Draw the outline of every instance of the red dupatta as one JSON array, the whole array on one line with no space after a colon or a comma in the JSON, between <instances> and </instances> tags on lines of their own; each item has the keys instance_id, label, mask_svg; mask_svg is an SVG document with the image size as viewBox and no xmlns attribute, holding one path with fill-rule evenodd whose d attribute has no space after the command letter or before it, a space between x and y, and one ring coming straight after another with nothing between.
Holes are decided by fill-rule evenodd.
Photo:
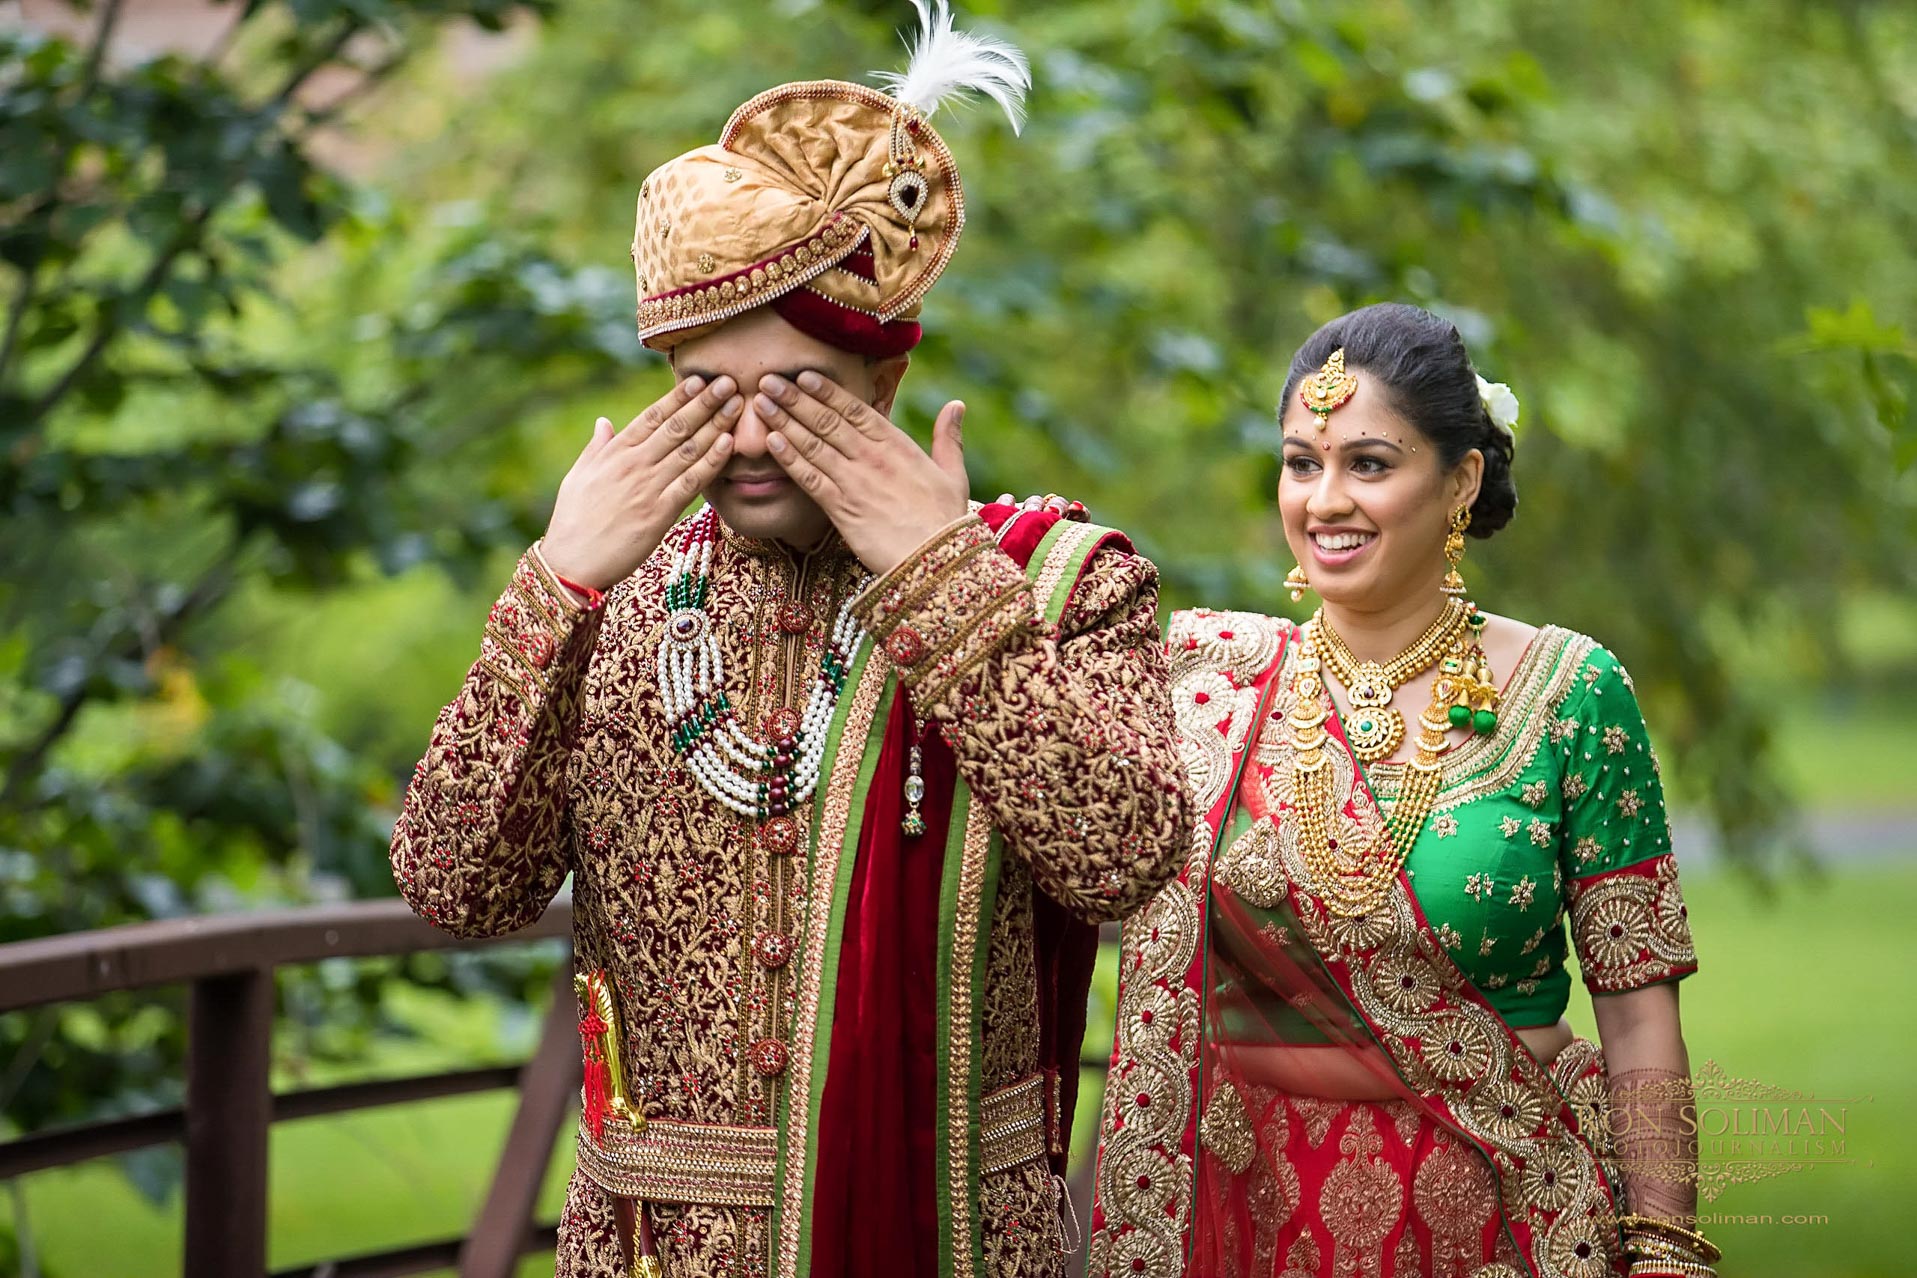
<instances>
[{"instance_id":1,"label":"red dupatta","mask_svg":"<svg viewBox=\"0 0 1917 1278\"><path fill-rule=\"evenodd\" d=\"M955 756L935 730L922 737L925 835L902 834L902 786L915 716L903 689L893 701L873 773L866 786L840 940L827 1069L816 1130L818 1157L810 1198L809 1271L838 1278L888 1278L897 1273L941 1273L941 1252L970 1245L970 1238L953 1241L954 1222L937 1211L940 1076L937 1025L941 901L951 827L965 821L953 808L959 779ZM1098 930L1038 893L1033 910L1040 1071L1045 1075L1046 1143L1053 1172L1063 1173ZM1060 529L1061 513L994 503L978 509L1006 554L1031 573L1053 564L1063 572L1037 604L1055 618L1097 546L1130 544L1118 533L1083 523Z\"/></svg>"},{"instance_id":2,"label":"red dupatta","mask_svg":"<svg viewBox=\"0 0 1917 1278\"><path fill-rule=\"evenodd\" d=\"M1219 1273L1208 1239L1224 1197L1206 1179L1244 1171L1257 1139L1243 1101L1247 1081L1234 1048L1247 1039L1340 1047L1484 1161L1498 1183L1503 1230L1528 1272L1544 1278L1596 1278L1622 1272L1612 1180L1583 1131L1602 1136L1603 1073L1593 1056L1568 1054L1547 1071L1447 955L1403 873L1374 914L1341 919L1311 889L1290 813L1289 714L1297 628L1288 621L1245 613L1175 614L1169 638L1181 745L1205 821L1185 872L1125 928L1118 1023L1103 1123L1090 1273L1122 1276ZM1384 821L1326 692L1326 754L1336 797L1326 825L1339 841L1382 838ZM1245 835L1221 847L1241 795L1255 821Z\"/></svg>"}]
</instances>

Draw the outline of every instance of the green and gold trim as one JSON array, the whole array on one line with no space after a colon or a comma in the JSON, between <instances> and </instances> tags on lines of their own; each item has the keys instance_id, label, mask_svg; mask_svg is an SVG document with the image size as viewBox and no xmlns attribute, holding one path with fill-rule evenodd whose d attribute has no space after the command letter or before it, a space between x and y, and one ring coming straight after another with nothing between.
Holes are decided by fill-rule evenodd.
<instances>
[{"instance_id":1,"label":"green and gold trim","mask_svg":"<svg viewBox=\"0 0 1917 1278\"><path fill-rule=\"evenodd\" d=\"M772 1210L773 1274L798 1277L809 1271L811 1190L817 1164L818 1119L830 1052L830 1010L834 1005L842 925L863 817L864 800L884 745L884 731L897 690L892 670L882 653L867 648L847 676L852 695L842 700L825 748L833 767L815 811L810 848L807 912L798 961L788 1067L778 1101L777 1193ZM864 742L856 757L845 748L850 741Z\"/></svg>"},{"instance_id":2,"label":"green and gold trim","mask_svg":"<svg viewBox=\"0 0 1917 1278\"><path fill-rule=\"evenodd\" d=\"M984 1236L978 1209L984 1173L1002 1169L992 1165L987 1139L997 1127L988 1098L982 1097L983 1007L992 917L996 907L1004 840L991 827L984 805L976 803L962 777L957 783L941 893L936 1046L940 1061L937 1104L942 1119L936 1133L935 1205L940 1218L949 1224L940 1234L940 1278L972 1278L982 1272ZM1025 570L1045 620L1056 626L1088 559L1114 531L1094 525L1061 520L1043 539ZM1042 1125L1034 1134L1038 1155L1044 1156Z\"/></svg>"},{"instance_id":3,"label":"green and gold trim","mask_svg":"<svg viewBox=\"0 0 1917 1278\"><path fill-rule=\"evenodd\" d=\"M960 780L954 800L952 831L947 847L941 892L936 1047L940 1061L937 1104L942 1119L936 1131L935 1204L938 1218L948 1223L940 1234L940 1275L963 1278L979 1273L983 1263L983 1234L977 1211L982 1170L975 1154L982 1146L981 1075L983 985L988 957L988 921L995 906L1003 842L992 828L983 805L974 803L968 787Z\"/></svg>"}]
</instances>

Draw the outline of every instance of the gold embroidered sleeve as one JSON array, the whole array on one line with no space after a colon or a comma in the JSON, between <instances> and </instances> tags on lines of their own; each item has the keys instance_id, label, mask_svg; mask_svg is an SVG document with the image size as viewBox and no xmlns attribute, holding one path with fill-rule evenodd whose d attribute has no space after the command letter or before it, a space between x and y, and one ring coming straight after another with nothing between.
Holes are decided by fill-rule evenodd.
<instances>
[{"instance_id":1,"label":"gold embroidered sleeve","mask_svg":"<svg viewBox=\"0 0 1917 1278\"><path fill-rule=\"evenodd\" d=\"M1586 986L1595 994L1619 993L1670 980L1680 980L1696 971L1698 964L1673 854L1666 853L1618 870L1574 880L1567 887L1574 940Z\"/></svg>"},{"instance_id":2,"label":"gold embroidered sleeve","mask_svg":"<svg viewBox=\"0 0 1917 1278\"><path fill-rule=\"evenodd\" d=\"M907 564L871 586L859 602L862 618L894 661L918 711L937 723L977 800L984 803L1012 849L1028 861L1040 890L1092 921L1123 917L1138 908L1174 874L1191 835L1191 806L1180 768L1170 709L1168 665L1157 626L1157 568L1141 556L1107 546L1093 554L1057 628L1044 620L1025 572L998 548L984 522L970 515L945 530Z\"/></svg>"},{"instance_id":3,"label":"gold embroidered sleeve","mask_svg":"<svg viewBox=\"0 0 1917 1278\"><path fill-rule=\"evenodd\" d=\"M1020 628L1045 625L1036 614L1033 593L1021 568L999 549L990 528L977 515L968 513L939 532L896 568L867 587L854 604L855 615L883 647L918 704L937 704L959 680L1007 644Z\"/></svg>"},{"instance_id":4,"label":"gold embroidered sleeve","mask_svg":"<svg viewBox=\"0 0 1917 1278\"><path fill-rule=\"evenodd\" d=\"M566 763L583 681L603 608L588 610L552 577L530 549L489 614L479 654L456 698L438 715L426 754L415 768L392 839L391 863L398 888L413 910L435 925L460 937L498 935L529 925L545 910L570 869L562 838Z\"/></svg>"}]
</instances>

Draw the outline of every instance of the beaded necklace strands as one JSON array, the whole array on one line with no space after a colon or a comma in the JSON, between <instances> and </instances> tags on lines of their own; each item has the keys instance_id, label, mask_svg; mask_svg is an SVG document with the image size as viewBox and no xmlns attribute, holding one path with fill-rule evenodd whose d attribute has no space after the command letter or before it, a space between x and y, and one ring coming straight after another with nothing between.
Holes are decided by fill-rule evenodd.
<instances>
[{"instance_id":1,"label":"beaded necklace strands","mask_svg":"<svg viewBox=\"0 0 1917 1278\"><path fill-rule=\"evenodd\" d=\"M675 554L667 588L668 618L657 656L658 677L675 752L687 761L702 788L733 811L758 820L784 816L813 795L819 779L827 735L849 671L868 636L852 617L852 603L861 590L852 590L839 610L803 711L782 707L766 717L767 741L757 740L740 727L725 691L725 672L715 629L705 609L711 591L711 559L719 528L717 511L709 506L696 517Z\"/></svg>"}]
</instances>

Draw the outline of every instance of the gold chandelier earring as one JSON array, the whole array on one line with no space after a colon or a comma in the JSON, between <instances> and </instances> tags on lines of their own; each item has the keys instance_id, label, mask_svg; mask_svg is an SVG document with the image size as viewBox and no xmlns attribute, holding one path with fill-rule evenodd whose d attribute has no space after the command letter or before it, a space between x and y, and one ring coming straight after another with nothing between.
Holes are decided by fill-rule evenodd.
<instances>
[{"instance_id":1,"label":"gold chandelier earring","mask_svg":"<svg viewBox=\"0 0 1917 1278\"><path fill-rule=\"evenodd\" d=\"M1470 523L1470 513L1468 507L1461 506L1453 512L1443 550L1448 567L1440 589L1445 595L1455 598L1462 598L1466 592L1465 584L1458 570L1465 553L1464 535Z\"/></svg>"},{"instance_id":2,"label":"gold chandelier earring","mask_svg":"<svg viewBox=\"0 0 1917 1278\"><path fill-rule=\"evenodd\" d=\"M1291 599L1294 603L1301 602L1310 585L1302 565L1298 564L1292 568L1285 579L1285 587L1288 591Z\"/></svg>"}]
</instances>

